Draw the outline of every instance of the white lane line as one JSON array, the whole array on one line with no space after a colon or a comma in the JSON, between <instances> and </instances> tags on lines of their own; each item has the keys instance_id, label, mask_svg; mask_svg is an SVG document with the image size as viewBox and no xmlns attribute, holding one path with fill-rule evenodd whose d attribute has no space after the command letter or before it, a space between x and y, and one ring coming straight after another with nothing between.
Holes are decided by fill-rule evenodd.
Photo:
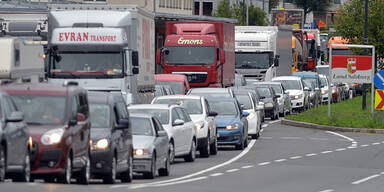
<instances>
[{"instance_id":1,"label":"white lane line","mask_svg":"<svg viewBox=\"0 0 384 192\"><path fill-rule=\"evenodd\" d=\"M282 121L280 120L274 120L276 121L271 121L267 123L272 124Z\"/></svg>"},{"instance_id":2,"label":"white lane line","mask_svg":"<svg viewBox=\"0 0 384 192\"><path fill-rule=\"evenodd\" d=\"M239 171L239 169L231 169L229 170L225 171L229 173Z\"/></svg>"},{"instance_id":3,"label":"white lane line","mask_svg":"<svg viewBox=\"0 0 384 192\"><path fill-rule=\"evenodd\" d=\"M363 144L365 145L360 145L360 147L368 147L370 145L367 144Z\"/></svg>"},{"instance_id":4,"label":"white lane line","mask_svg":"<svg viewBox=\"0 0 384 192\"><path fill-rule=\"evenodd\" d=\"M311 154L306 154L307 157L316 156L318 154L314 153L309 153Z\"/></svg>"},{"instance_id":5,"label":"white lane line","mask_svg":"<svg viewBox=\"0 0 384 192\"><path fill-rule=\"evenodd\" d=\"M378 142L374 142L376 143L372 143L372 145L377 145L382 144Z\"/></svg>"},{"instance_id":6,"label":"white lane line","mask_svg":"<svg viewBox=\"0 0 384 192\"><path fill-rule=\"evenodd\" d=\"M299 159L303 157L301 156L293 156L295 157L290 157L290 159L294 160L295 159Z\"/></svg>"},{"instance_id":7,"label":"white lane line","mask_svg":"<svg viewBox=\"0 0 384 192\"><path fill-rule=\"evenodd\" d=\"M313 140L323 141L327 141L330 139L326 138L315 138L311 137L308 139Z\"/></svg>"},{"instance_id":8,"label":"white lane line","mask_svg":"<svg viewBox=\"0 0 384 192\"><path fill-rule=\"evenodd\" d=\"M223 173L215 173L213 174L209 175L213 177L224 175L223 174Z\"/></svg>"},{"instance_id":9,"label":"white lane line","mask_svg":"<svg viewBox=\"0 0 384 192\"><path fill-rule=\"evenodd\" d=\"M380 176L379 174L377 174L364 178L363 179L352 182L352 184L356 185L359 184L363 183L370 180Z\"/></svg>"},{"instance_id":10,"label":"white lane line","mask_svg":"<svg viewBox=\"0 0 384 192\"><path fill-rule=\"evenodd\" d=\"M294 140L302 139L303 138L297 137L280 137L281 139Z\"/></svg>"},{"instance_id":11,"label":"white lane line","mask_svg":"<svg viewBox=\"0 0 384 192\"><path fill-rule=\"evenodd\" d=\"M326 154L334 152L332 151L324 151L320 153L325 154Z\"/></svg>"},{"instance_id":12,"label":"white lane line","mask_svg":"<svg viewBox=\"0 0 384 192\"><path fill-rule=\"evenodd\" d=\"M272 139L272 137L261 137L261 139Z\"/></svg>"},{"instance_id":13,"label":"white lane line","mask_svg":"<svg viewBox=\"0 0 384 192\"><path fill-rule=\"evenodd\" d=\"M283 162L287 160L288 159L277 159L279 160L274 160L274 162Z\"/></svg>"},{"instance_id":14,"label":"white lane line","mask_svg":"<svg viewBox=\"0 0 384 192\"><path fill-rule=\"evenodd\" d=\"M260 131L261 133L265 131L264 130L262 127Z\"/></svg>"},{"instance_id":15,"label":"white lane line","mask_svg":"<svg viewBox=\"0 0 384 192\"><path fill-rule=\"evenodd\" d=\"M338 149L334 150L336 151L343 151L347 149L344 148L340 148Z\"/></svg>"},{"instance_id":16,"label":"white lane line","mask_svg":"<svg viewBox=\"0 0 384 192\"><path fill-rule=\"evenodd\" d=\"M329 133L343 138L348 140L349 141L353 142L352 143L351 147L356 147L357 146L357 142L353 139L341 134L334 132L330 131L326 131L326 133Z\"/></svg>"},{"instance_id":17,"label":"white lane line","mask_svg":"<svg viewBox=\"0 0 384 192\"><path fill-rule=\"evenodd\" d=\"M175 182L165 183L153 185L150 187L157 187L166 186L180 184L191 182L201 180L207 179L209 177L204 176L203 177L199 177L185 180L177 181Z\"/></svg>"},{"instance_id":18,"label":"white lane line","mask_svg":"<svg viewBox=\"0 0 384 192\"><path fill-rule=\"evenodd\" d=\"M346 148L350 149L354 149L358 147L356 146L350 146Z\"/></svg>"},{"instance_id":19,"label":"white lane line","mask_svg":"<svg viewBox=\"0 0 384 192\"><path fill-rule=\"evenodd\" d=\"M241 167L242 169L246 169L254 167L254 165L249 165Z\"/></svg>"},{"instance_id":20,"label":"white lane line","mask_svg":"<svg viewBox=\"0 0 384 192\"><path fill-rule=\"evenodd\" d=\"M331 189L326 189L328 190L318 191L321 192L333 192L335 190Z\"/></svg>"},{"instance_id":21,"label":"white lane line","mask_svg":"<svg viewBox=\"0 0 384 192\"><path fill-rule=\"evenodd\" d=\"M270 162L262 162L264 163L260 163L257 165L262 166L270 164Z\"/></svg>"},{"instance_id":22,"label":"white lane line","mask_svg":"<svg viewBox=\"0 0 384 192\"><path fill-rule=\"evenodd\" d=\"M263 123L262 128L264 128L268 127L268 124L264 124Z\"/></svg>"}]
</instances>

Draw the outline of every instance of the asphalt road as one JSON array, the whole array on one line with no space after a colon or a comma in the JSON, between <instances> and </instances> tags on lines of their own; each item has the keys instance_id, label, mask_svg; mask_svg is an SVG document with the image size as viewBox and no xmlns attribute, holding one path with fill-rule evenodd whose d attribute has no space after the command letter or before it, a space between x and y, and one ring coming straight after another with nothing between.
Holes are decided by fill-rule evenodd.
<instances>
[{"instance_id":1,"label":"asphalt road","mask_svg":"<svg viewBox=\"0 0 384 192\"><path fill-rule=\"evenodd\" d=\"M191 192L199 191L210 192L254 191L263 192L355 192L382 191L384 184L384 135L349 133L336 133L317 130L293 127L282 125L278 122L267 122L264 126L264 130L259 140L250 142L250 146L245 151L238 151L228 147L220 148L218 155L207 158L199 158L193 163L186 163L180 160L172 166L171 177L158 177L153 180L146 180L137 175L132 184L123 184L105 185L96 180L87 186L74 184L68 185L49 183L43 183L39 181L32 183L16 183L6 182L0 184L0 192L18 192L22 191L35 192L49 191L56 192L84 192L111 191L166 192L174 191Z\"/></svg>"}]
</instances>

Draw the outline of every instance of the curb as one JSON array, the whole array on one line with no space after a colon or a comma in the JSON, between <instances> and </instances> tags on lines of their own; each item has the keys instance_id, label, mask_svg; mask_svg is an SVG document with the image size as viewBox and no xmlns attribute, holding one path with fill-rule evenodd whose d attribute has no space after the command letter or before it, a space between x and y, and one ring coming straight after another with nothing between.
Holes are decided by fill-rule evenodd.
<instances>
[{"instance_id":1,"label":"curb","mask_svg":"<svg viewBox=\"0 0 384 192\"><path fill-rule=\"evenodd\" d=\"M353 128L337 127L331 126L321 125L310 123L297 121L282 119L281 122L281 124L286 125L299 127L316 129L323 130L331 131L346 132L365 133L384 134L384 129L379 129L359 128Z\"/></svg>"}]
</instances>

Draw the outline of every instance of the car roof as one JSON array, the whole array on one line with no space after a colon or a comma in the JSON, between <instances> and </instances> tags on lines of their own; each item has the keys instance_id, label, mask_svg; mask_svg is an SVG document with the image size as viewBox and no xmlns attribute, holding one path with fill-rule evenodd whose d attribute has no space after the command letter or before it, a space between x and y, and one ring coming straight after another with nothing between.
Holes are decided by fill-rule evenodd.
<instances>
[{"instance_id":1,"label":"car roof","mask_svg":"<svg viewBox=\"0 0 384 192\"><path fill-rule=\"evenodd\" d=\"M191 90L191 94L193 92L198 92L211 93L216 93L227 92L231 91L227 88L192 88Z\"/></svg>"},{"instance_id":2,"label":"car roof","mask_svg":"<svg viewBox=\"0 0 384 192\"><path fill-rule=\"evenodd\" d=\"M256 82L252 84L255 85L260 85L258 84L265 85L282 85L282 83L280 82L275 82L269 81L267 82Z\"/></svg>"},{"instance_id":3,"label":"car roof","mask_svg":"<svg viewBox=\"0 0 384 192\"><path fill-rule=\"evenodd\" d=\"M131 113L130 116L131 117L148 118L149 119L153 117L154 116L150 114L136 113Z\"/></svg>"},{"instance_id":4,"label":"car roof","mask_svg":"<svg viewBox=\"0 0 384 192\"><path fill-rule=\"evenodd\" d=\"M292 74L294 75L292 76L299 76L310 77L314 77L318 75L317 73L313 72L296 72Z\"/></svg>"},{"instance_id":5,"label":"car roof","mask_svg":"<svg viewBox=\"0 0 384 192\"><path fill-rule=\"evenodd\" d=\"M88 99L90 103L99 103L108 104L112 104L116 102L124 102L124 100L121 94L122 93L112 92L94 91L88 91Z\"/></svg>"},{"instance_id":6,"label":"car roof","mask_svg":"<svg viewBox=\"0 0 384 192\"><path fill-rule=\"evenodd\" d=\"M192 95L168 95L166 96L159 96L155 98L157 99L200 99L204 96Z\"/></svg>"},{"instance_id":7,"label":"car roof","mask_svg":"<svg viewBox=\"0 0 384 192\"><path fill-rule=\"evenodd\" d=\"M214 101L212 102L221 101L229 101L234 102L238 101L234 98L208 98L208 101Z\"/></svg>"},{"instance_id":8,"label":"car roof","mask_svg":"<svg viewBox=\"0 0 384 192\"><path fill-rule=\"evenodd\" d=\"M88 92L86 90L78 86L73 85L69 85L65 86L60 84L42 83L24 83L22 84L11 84L0 86L0 89L10 94L28 94L37 95L58 96L64 96L68 95L72 95L73 92L78 91L83 91L84 93Z\"/></svg>"},{"instance_id":9,"label":"car roof","mask_svg":"<svg viewBox=\"0 0 384 192\"><path fill-rule=\"evenodd\" d=\"M184 81L186 77L185 75L181 74L156 74L155 77L155 81Z\"/></svg>"},{"instance_id":10,"label":"car roof","mask_svg":"<svg viewBox=\"0 0 384 192\"><path fill-rule=\"evenodd\" d=\"M172 105L166 104L139 104L135 105L131 105L127 108L132 109L168 109L173 106Z\"/></svg>"},{"instance_id":11,"label":"car roof","mask_svg":"<svg viewBox=\"0 0 384 192\"><path fill-rule=\"evenodd\" d=\"M272 81L279 80L301 80L301 77L293 76L279 76L281 77L276 77L272 79Z\"/></svg>"}]
</instances>

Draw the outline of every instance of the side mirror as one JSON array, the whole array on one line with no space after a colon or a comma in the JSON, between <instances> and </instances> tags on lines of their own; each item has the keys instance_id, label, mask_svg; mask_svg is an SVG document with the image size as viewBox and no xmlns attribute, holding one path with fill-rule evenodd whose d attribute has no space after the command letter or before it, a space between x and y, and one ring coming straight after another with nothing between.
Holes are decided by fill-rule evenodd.
<instances>
[{"instance_id":1,"label":"side mirror","mask_svg":"<svg viewBox=\"0 0 384 192\"><path fill-rule=\"evenodd\" d=\"M139 66L139 56L138 51L132 51L132 66Z\"/></svg>"},{"instance_id":2,"label":"side mirror","mask_svg":"<svg viewBox=\"0 0 384 192\"><path fill-rule=\"evenodd\" d=\"M242 113L243 117L245 117L249 115L249 112L243 111Z\"/></svg>"},{"instance_id":3,"label":"side mirror","mask_svg":"<svg viewBox=\"0 0 384 192\"><path fill-rule=\"evenodd\" d=\"M80 113L77 113L77 114L76 118L71 119L69 122L69 126L73 126L78 124L78 122L86 121L84 120L86 119L84 115Z\"/></svg>"},{"instance_id":4,"label":"side mirror","mask_svg":"<svg viewBox=\"0 0 384 192\"><path fill-rule=\"evenodd\" d=\"M208 115L208 116L213 117L217 116L219 114L217 112L211 111L210 111Z\"/></svg>"},{"instance_id":5,"label":"side mirror","mask_svg":"<svg viewBox=\"0 0 384 192\"><path fill-rule=\"evenodd\" d=\"M139 74L139 68L135 67L133 68L132 69L132 73L135 74Z\"/></svg>"},{"instance_id":6,"label":"side mirror","mask_svg":"<svg viewBox=\"0 0 384 192\"><path fill-rule=\"evenodd\" d=\"M224 64L225 62L225 51L222 49L220 49L220 64Z\"/></svg>"},{"instance_id":7,"label":"side mirror","mask_svg":"<svg viewBox=\"0 0 384 192\"><path fill-rule=\"evenodd\" d=\"M156 53L156 57L155 61L157 65L160 64L161 64L161 49L157 49Z\"/></svg>"},{"instance_id":8,"label":"side mirror","mask_svg":"<svg viewBox=\"0 0 384 192\"><path fill-rule=\"evenodd\" d=\"M304 91L309 91L311 90L307 87L304 87Z\"/></svg>"},{"instance_id":9,"label":"side mirror","mask_svg":"<svg viewBox=\"0 0 384 192\"><path fill-rule=\"evenodd\" d=\"M117 126L115 128L120 130L124 129L128 129L129 127L129 120L125 119L120 119Z\"/></svg>"},{"instance_id":10,"label":"side mirror","mask_svg":"<svg viewBox=\"0 0 384 192\"><path fill-rule=\"evenodd\" d=\"M13 112L6 118L6 122L18 122L23 121L24 117L23 118L23 113L19 111L15 111Z\"/></svg>"},{"instance_id":11,"label":"side mirror","mask_svg":"<svg viewBox=\"0 0 384 192\"><path fill-rule=\"evenodd\" d=\"M172 126L179 126L184 125L185 122L183 121L185 120L177 119L172 123Z\"/></svg>"},{"instance_id":12,"label":"side mirror","mask_svg":"<svg viewBox=\"0 0 384 192\"><path fill-rule=\"evenodd\" d=\"M166 131L158 131L157 133L157 137L168 137L168 135Z\"/></svg>"},{"instance_id":13,"label":"side mirror","mask_svg":"<svg viewBox=\"0 0 384 192\"><path fill-rule=\"evenodd\" d=\"M279 66L279 63L280 55L276 55L274 61L274 66L277 67Z\"/></svg>"}]
</instances>

